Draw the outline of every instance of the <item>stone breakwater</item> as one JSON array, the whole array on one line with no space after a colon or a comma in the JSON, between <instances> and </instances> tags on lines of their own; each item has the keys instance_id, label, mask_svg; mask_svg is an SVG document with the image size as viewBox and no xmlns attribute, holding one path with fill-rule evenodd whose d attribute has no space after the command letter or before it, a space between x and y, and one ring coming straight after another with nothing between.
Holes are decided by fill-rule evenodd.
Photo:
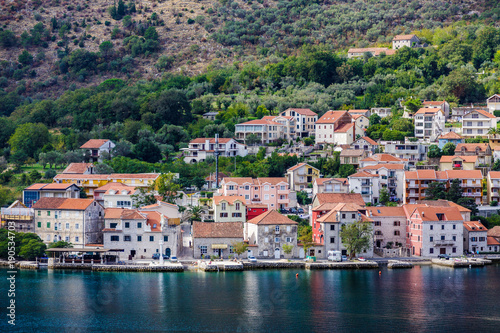
<instances>
[{"instance_id":1,"label":"stone breakwater","mask_svg":"<svg viewBox=\"0 0 500 333\"><path fill-rule=\"evenodd\" d=\"M378 263L371 261L366 261L362 262L338 262L316 263L306 263L305 266L306 269L314 270L327 269L375 269L379 268Z\"/></svg>"},{"instance_id":2,"label":"stone breakwater","mask_svg":"<svg viewBox=\"0 0 500 333\"><path fill-rule=\"evenodd\" d=\"M126 272L124 271L131 272L183 272L184 268L181 263L177 265L167 265L163 266L155 265L93 265L92 268L93 271L108 272Z\"/></svg>"},{"instance_id":3,"label":"stone breakwater","mask_svg":"<svg viewBox=\"0 0 500 333\"><path fill-rule=\"evenodd\" d=\"M389 260L388 263L387 267L392 269L409 268L413 268L413 264L409 262L400 261L396 260Z\"/></svg>"},{"instance_id":4,"label":"stone breakwater","mask_svg":"<svg viewBox=\"0 0 500 333\"><path fill-rule=\"evenodd\" d=\"M303 262L267 262L261 261L263 262L257 262L253 263L247 262L243 262L243 264L244 270L248 270L271 269L305 269L305 265L307 265Z\"/></svg>"},{"instance_id":5,"label":"stone breakwater","mask_svg":"<svg viewBox=\"0 0 500 333\"><path fill-rule=\"evenodd\" d=\"M479 267L492 264L492 261L487 259L471 258L469 259L447 259L449 260L441 259L432 259L432 264L438 265L441 266L445 266L455 268Z\"/></svg>"}]
</instances>

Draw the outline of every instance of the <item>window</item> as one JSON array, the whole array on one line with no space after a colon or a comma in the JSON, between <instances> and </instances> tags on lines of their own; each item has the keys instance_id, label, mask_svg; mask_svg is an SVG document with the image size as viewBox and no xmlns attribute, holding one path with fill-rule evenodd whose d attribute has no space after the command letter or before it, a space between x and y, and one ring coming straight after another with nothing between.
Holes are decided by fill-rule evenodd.
<instances>
[{"instance_id":1,"label":"window","mask_svg":"<svg viewBox=\"0 0 500 333\"><path fill-rule=\"evenodd\" d=\"M47 228L50 228L50 222L47 222Z\"/></svg>"},{"instance_id":2,"label":"window","mask_svg":"<svg viewBox=\"0 0 500 333\"><path fill-rule=\"evenodd\" d=\"M399 236L400 235L400 231L399 230L395 230L394 233L395 236Z\"/></svg>"},{"instance_id":3,"label":"window","mask_svg":"<svg viewBox=\"0 0 500 333\"><path fill-rule=\"evenodd\" d=\"M432 248L430 248L429 251L430 254L433 254L434 253L434 249Z\"/></svg>"},{"instance_id":4,"label":"window","mask_svg":"<svg viewBox=\"0 0 500 333\"><path fill-rule=\"evenodd\" d=\"M149 238L150 242L154 242L154 236L150 236Z\"/></svg>"},{"instance_id":5,"label":"window","mask_svg":"<svg viewBox=\"0 0 500 333\"><path fill-rule=\"evenodd\" d=\"M50 216L50 211L47 211L47 216Z\"/></svg>"},{"instance_id":6,"label":"window","mask_svg":"<svg viewBox=\"0 0 500 333\"><path fill-rule=\"evenodd\" d=\"M38 216L41 216L41 211L38 211Z\"/></svg>"},{"instance_id":7,"label":"window","mask_svg":"<svg viewBox=\"0 0 500 333\"><path fill-rule=\"evenodd\" d=\"M234 190L234 186L233 185L229 185L228 188L228 190Z\"/></svg>"},{"instance_id":8,"label":"window","mask_svg":"<svg viewBox=\"0 0 500 333\"><path fill-rule=\"evenodd\" d=\"M247 200L249 200L249 196L247 193L245 196L246 201Z\"/></svg>"},{"instance_id":9,"label":"window","mask_svg":"<svg viewBox=\"0 0 500 333\"><path fill-rule=\"evenodd\" d=\"M249 186L247 184L245 187L245 190L249 190Z\"/></svg>"},{"instance_id":10,"label":"window","mask_svg":"<svg viewBox=\"0 0 500 333\"><path fill-rule=\"evenodd\" d=\"M79 225L77 222L75 225L75 229L79 229Z\"/></svg>"},{"instance_id":11,"label":"window","mask_svg":"<svg viewBox=\"0 0 500 333\"><path fill-rule=\"evenodd\" d=\"M265 191L269 191L269 185L265 185L264 188Z\"/></svg>"},{"instance_id":12,"label":"window","mask_svg":"<svg viewBox=\"0 0 500 333\"><path fill-rule=\"evenodd\" d=\"M283 186L280 186L280 190L283 191L285 190L285 186L281 185Z\"/></svg>"},{"instance_id":13,"label":"window","mask_svg":"<svg viewBox=\"0 0 500 333\"><path fill-rule=\"evenodd\" d=\"M335 237L330 237L330 243L335 243Z\"/></svg>"},{"instance_id":14,"label":"window","mask_svg":"<svg viewBox=\"0 0 500 333\"><path fill-rule=\"evenodd\" d=\"M433 230L433 225L430 225L430 230Z\"/></svg>"},{"instance_id":15,"label":"window","mask_svg":"<svg viewBox=\"0 0 500 333\"><path fill-rule=\"evenodd\" d=\"M445 236L443 234L441 237L441 240L445 240Z\"/></svg>"},{"instance_id":16,"label":"window","mask_svg":"<svg viewBox=\"0 0 500 333\"><path fill-rule=\"evenodd\" d=\"M485 237L479 237L479 241L485 241Z\"/></svg>"},{"instance_id":17,"label":"window","mask_svg":"<svg viewBox=\"0 0 500 333\"><path fill-rule=\"evenodd\" d=\"M38 222L37 225L38 228L41 228L41 222Z\"/></svg>"},{"instance_id":18,"label":"window","mask_svg":"<svg viewBox=\"0 0 500 333\"><path fill-rule=\"evenodd\" d=\"M233 246L229 246L229 253L232 253L230 254L234 253Z\"/></svg>"},{"instance_id":19,"label":"window","mask_svg":"<svg viewBox=\"0 0 500 333\"><path fill-rule=\"evenodd\" d=\"M117 223L110 223L110 227L111 229L115 229L117 225Z\"/></svg>"},{"instance_id":20,"label":"window","mask_svg":"<svg viewBox=\"0 0 500 333\"><path fill-rule=\"evenodd\" d=\"M342 219L345 219L346 215L347 214L342 214Z\"/></svg>"},{"instance_id":21,"label":"window","mask_svg":"<svg viewBox=\"0 0 500 333\"><path fill-rule=\"evenodd\" d=\"M140 229L142 228L142 222L138 222L137 224L137 228Z\"/></svg>"},{"instance_id":22,"label":"window","mask_svg":"<svg viewBox=\"0 0 500 333\"><path fill-rule=\"evenodd\" d=\"M125 222L125 228L130 228L130 223L129 222Z\"/></svg>"},{"instance_id":23,"label":"window","mask_svg":"<svg viewBox=\"0 0 500 333\"><path fill-rule=\"evenodd\" d=\"M453 248L452 249L452 253L456 253L456 247L455 247Z\"/></svg>"},{"instance_id":24,"label":"window","mask_svg":"<svg viewBox=\"0 0 500 333\"><path fill-rule=\"evenodd\" d=\"M374 224L376 226L381 226L381 222L379 221L375 221Z\"/></svg>"},{"instance_id":25,"label":"window","mask_svg":"<svg viewBox=\"0 0 500 333\"><path fill-rule=\"evenodd\" d=\"M224 217L228 217L228 213L220 213L220 217L223 218Z\"/></svg>"},{"instance_id":26,"label":"window","mask_svg":"<svg viewBox=\"0 0 500 333\"><path fill-rule=\"evenodd\" d=\"M291 231L291 227L289 226L288 225L286 229L288 233L289 232Z\"/></svg>"},{"instance_id":27,"label":"window","mask_svg":"<svg viewBox=\"0 0 500 333\"><path fill-rule=\"evenodd\" d=\"M280 238L279 237L275 237L275 243L279 243L280 242Z\"/></svg>"},{"instance_id":28,"label":"window","mask_svg":"<svg viewBox=\"0 0 500 333\"><path fill-rule=\"evenodd\" d=\"M265 233L266 232L270 231L269 230L267 226L264 228Z\"/></svg>"},{"instance_id":29,"label":"window","mask_svg":"<svg viewBox=\"0 0 500 333\"><path fill-rule=\"evenodd\" d=\"M269 200L269 194L265 194L264 197L265 200Z\"/></svg>"},{"instance_id":30,"label":"window","mask_svg":"<svg viewBox=\"0 0 500 333\"><path fill-rule=\"evenodd\" d=\"M79 242L79 237L77 237L79 236L75 237L75 242Z\"/></svg>"},{"instance_id":31,"label":"window","mask_svg":"<svg viewBox=\"0 0 500 333\"><path fill-rule=\"evenodd\" d=\"M268 243L268 237L265 237L264 242L267 243Z\"/></svg>"},{"instance_id":32,"label":"window","mask_svg":"<svg viewBox=\"0 0 500 333\"><path fill-rule=\"evenodd\" d=\"M276 226L275 229L276 232L279 232L280 230L279 226Z\"/></svg>"},{"instance_id":33,"label":"window","mask_svg":"<svg viewBox=\"0 0 500 333\"><path fill-rule=\"evenodd\" d=\"M471 241L474 242L478 241L477 240L477 237L471 237Z\"/></svg>"},{"instance_id":34,"label":"window","mask_svg":"<svg viewBox=\"0 0 500 333\"><path fill-rule=\"evenodd\" d=\"M69 242L70 241L70 237L68 236L66 236L65 239L66 242Z\"/></svg>"},{"instance_id":35,"label":"window","mask_svg":"<svg viewBox=\"0 0 500 333\"><path fill-rule=\"evenodd\" d=\"M355 214L352 214L352 219L356 218L355 217Z\"/></svg>"},{"instance_id":36,"label":"window","mask_svg":"<svg viewBox=\"0 0 500 333\"><path fill-rule=\"evenodd\" d=\"M142 242L142 236L138 235L137 237L137 241L140 242Z\"/></svg>"},{"instance_id":37,"label":"window","mask_svg":"<svg viewBox=\"0 0 500 333\"><path fill-rule=\"evenodd\" d=\"M226 210L226 203L222 202L224 203L221 203L221 210L224 210L222 211Z\"/></svg>"},{"instance_id":38,"label":"window","mask_svg":"<svg viewBox=\"0 0 500 333\"><path fill-rule=\"evenodd\" d=\"M394 221L393 225L394 223L394 226L400 226L400 221Z\"/></svg>"},{"instance_id":39,"label":"window","mask_svg":"<svg viewBox=\"0 0 500 333\"><path fill-rule=\"evenodd\" d=\"M441 225L441 229L444 230L445 228L445 226L443 225Z\"/></svg>"},{"instance_id":40,"label":"window","mask_svg":"<svg viewBox=\"0 0 500 333\"><path fill-rule=\"evenodd\" d=\"M453 225L453 229L456 229L456 225Z\"/></svg>"},{"instance_id":41,"label":"window","mask_svg":"<svg viewBox=\"0 0 500 333\"><path fill-rule=\"evenodd\" d=\"M127 235L125 236L124 237L124 241L131 241L131 236Z\"/></svg>"},{"instance_id":42,"label":"window","mask_svg":"<svg viewBox=\"0 0 500 333\"><path fill-rule=\"evenodd\" d=\"M207 246L200 246L200 250L201 254L207 254Z\"/></svg>"},{"instance_id":43,"label":"window","mask_svg":"<svg viewBox=\"0 0 500 333\"><path fill-rule=\"evenodd\" d=\"M452 236L453 241L456 241L456 236Z\"/></svg>"},{"instance_id":44,"label":"window","mask_svg":"<svg viewBox=\"0 0 500 333\"><path fill-rule=\"evenodd\" d=\"M433 236L430 236L430 242L433 242Z\"/></svg>"},{"instance_id":45,"label":"window","mask_svg":"<svg viewBox=\"0 0 500 333\"><path fill-rule=\"evenodd\" d=\"M240 210L240 203L236 203L235 205L235 209L238 210Z\"/></svg>"},{"instance_id":46,"label":"window","mask_svg":"<svg viewBox=\"0 0 500 333\"><path fill-rule=\"evenodd\" d=\"M168 236L164 236L163 238L164 242L168 242Z\"/></svg>"},{"instance_id":47,"label":"window","mask_svg":"<svg viewBox=\"0 0 500 333\"><path fill-rule=\"evenodd\" d=\"M330 230L333 231L335 230L335 225L331 224L333 225L330 225Z\"/></svg>"},{"instance_id":48,"label":"window","mask_svg":"<svg viewBox=\"0 0 500 333\"><path fill-rule=\"evenodd\" d=\"M119 241L119 236L111 236L110 239L112 241Z\"/></svg>"},{"instance_id":49,"label":"window","mask_svg":"<svg viewBox=\"0 0 500 333\"><path fill-rule=\"evenodd\" d=\"M241 217L242 215L242 213L232 213L232 217Z\"/></svg>"}]
</instances>

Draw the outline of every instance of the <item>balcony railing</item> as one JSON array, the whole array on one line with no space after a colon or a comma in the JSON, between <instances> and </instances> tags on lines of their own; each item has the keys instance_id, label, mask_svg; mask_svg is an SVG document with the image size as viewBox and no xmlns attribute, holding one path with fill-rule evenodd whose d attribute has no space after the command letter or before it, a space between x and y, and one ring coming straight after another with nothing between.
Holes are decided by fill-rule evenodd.
<instances>
[{"instance_id":1,"label":"balcony railing","mask_svg":"<svg viewBox=\"0 0 500 333\"><path fill-rule=\"evenodd\" d=\"M481 195L481 193L479 192L475 192L477 193L463 193L464 196L469 197L480 197Z\"/></svg>"},{"instance_id":2,"label":"balcony railing","mask_svg":"<svg viewBox=\"0 0 500 333\"><path fill-rule=\"evenodd\" d=\"M433 243L435 246L439 246L444 245L442 246L449 245L454 245L455 243L455 241L453 240L434 240Z\"/></svg>"},{"instance_id":3,"label":"balcony railing","mask_svg":"<svg viewBox=\"0 0 500 333\"><path fill-rule=\"evenodd\" d=\"M408 186L407 184L408 188L419 188L419 185L417 184L408 184Z\"/></svg>"}]
</instances>

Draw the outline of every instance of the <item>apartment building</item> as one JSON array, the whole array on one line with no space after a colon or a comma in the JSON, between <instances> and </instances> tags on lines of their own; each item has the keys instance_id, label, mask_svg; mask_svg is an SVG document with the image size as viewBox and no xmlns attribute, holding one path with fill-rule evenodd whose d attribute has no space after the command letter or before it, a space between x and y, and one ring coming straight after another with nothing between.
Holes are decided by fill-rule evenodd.
<instances>
[{"instance_id":1,"label":"apartment building","mask_svg":"<svg viewBox=\"0 0 500 333\"><path fill-rule=\"evenodd\" d=\"M486 136L491 128L497 129L497 118L492 114L483 110L473 110L463 116L462 121L462 135L465 137L469 137Z\"/></svg>"},{"instance_id":2,"label":"apartment building","mask_svg":"<svg viewBox=\"0 0 500 333\"><path fill-rule=\"evenodd\" d=\"M246 222L246 207L245 198L241 196L213 196L213 203L212 207L214 214L213 214L215 222Z\"/></svg>"},{"instance_id":3,"label":"apartment building","mask_svg":"<svg viewBox=\"0 0 500 333\"><path fill-rule=\"evenodd\" d=\"M315 124L318 119L318 115L314 112L309 109L293 108L289 108L279 114L283 117L293 117L295 120L295 122L297 137L305 137L314 135L315 131Z\"/></svg>"},{"instance_id":4,"label":"apartment building","mask_svg":"<svg viewBox=\"0 0 500 333\"><path fill-rule=\"evenodd\" d=\"M444 100L442 101L428 101L424 100L422 103L422 107L427 108L437 108L441 109L446 119L449 119L450 117L450 107L449 103Z\"/></svg>"},{"instance_id":5,"label":"apartment building","mask_svg":"<svg viewBox=\"0 0 500 333\"><path fill-rule=\"evenodd\" d=\"M363 57L365 53L369 53L373 56L379 56L382 54L388 55L392 55L395 54L395 50L390 49L385 47L383 48L350 48L348 51L348 58L356 58Z\"/></svg>"},{"instance_id":6,"label":"apartment building","mask_svg":"<svg viewBox=\"0 0 500 333\"><path fill-rule=\"evenodd\" d=\"M500 171L489 171L487 177L487 187L488 203L495 201L500 202Z\"/></svg>"},{"instance_id":7,"label":"apartment building","mask_svg":"<svg viewBox=\"0 0 500 333\"><path fill-rule=\"evenodd\" d=\"M198 138L190 141L188 148L181 148L184 152L184 161L187 163L192 163L203 162L209 157L214 157L217 149L219 156L223 157L246 156L248 153L246 145L238 143L237 141L231 138Z\"/></svg>"},{"instance_id":8,"label":"apartment building","mask_svg":"<svg viewBox=\"0 0 500 333\"><path fill-rule=\"evenodd\" d=\"M23 204L30 207L35 203L42 197L69 198L80 198L80 188L73 184L57 184L53 183L49 184L45 183L36 183L31 185L23 190Z\"/></svg>"},{"instance_id":9,"label":"apartment building","mask_svg":"<svg viewBox=\"0 0 500 333\"><path fill-rule=\"evenodd\" d=\"M266 116L262 118L264 120L268 120L276 122L281 124L282 126L282 138L288 141L293 140L301 133L297 133L297 122L296 118L289 116Z\"/></svg>"},{"instance_id":10,"label":"apartment building","mask_svg":"<svg viewBox=\"0 0 500 333\"><path fill-rule=\"evenodd\" d=\"M440 254L447 254L451 256L459 256L463 254L464 221L460 212L456 207L423 207L419 205L415 207L410 205L404 207L406 211L408 218L406 234L406 243L409 254L415 256L436 257Z\"/></svg>"},{"instance_id":11,"label":"apartment building","mask_svg":"<svg viewBox=\"0 0 500 333\"><path fill-rule=\"evenodd\" d=\"M293 191L301 191L307 188L312 185L315 179L319 178L320 174L318 169L306 163L300 163L288 169L285 175L288 181L290 189Z\"/></svg>"},{"instance_id":12,"label":"apartment building","mask_svg":"<svg viewBox=\"0 0 500 333\"><path fill-rule=\"evenodd\" d=\"M413 142L404 140L406 142L396 142L398 141L390 142L385 143L385 153L393 155L401 159L407 160L408 168L415 168L417 163L420 161L423 161L427 159L427 154L429 145L417 142Z\"/></svg>"},{"instance_id":13,"label":"apartment building","mask_svg":"<svg viewBox=\"0 0 500 333\"><path fill-rule=\"evenodd\" d=\"M370 173L365 171L360 171L348 177L349 189L351 193L357 193L361 195L365 203L377 204L379 203L380 185L379 175Z\"/></svg>"},{"instance_id":14,"label":"apartment building","mask_svg":"<svg viewBox=\"0 0 500 333\"><path fill-rule=\"evenodd\" d=\"M290 187L286 178L284 177L278 177L258 178L254 179L247 177L230 177L222 179L221 187L217 192L225 196L240 196L244 198L246 205L261 204L267 205L269 210L276 209L285 209L296 205L296 201L292 200Z\"/></svg>"},{"instance_id":15,"label":"apartment building","mask_svg":"<svg viewBox=\"0 0 500 333\"><path fill-rule=\"evenodd\" d=\"M363 149L342 149L339 156L341 165L342 164L350 164L354 165L355 169L359 167L360 161L367 157L367 156L372 153L368 151Z\"/></svg>"},{"instance_id":16,"label":"apartment building","mask_svg":"<svg viewBox=\"0 0 500 333\"><path fill-rule=\"evenodd\" d=\"M362 159L360 162L360 168L364 168L367 166L372 165L387 164L392 163L401 163L407 170L408 166L408 159L402 158L389 154L383 153L379 153L381 154L375 154L366 158Z\"/></svg>"},{"instance_id":17,"label":"apartment building","mask_svg":"<svg viewBox=\"0 0 500 333\"><path fill-rule=\"evenodd\" d=\"M316 178L313 184L313 197L320 193L349 193L349 184L347 178Z\"/></svg>"},{"instance_id":18,"label":"apartment building","mask_svg":"<svg viewBox=\"0 0 500 333\"><path fill-rule=\"evenodd\" d=\"M236 139L240 140L246 143L247 141L247 136L251 134L256 136L260 141L261 144L266 144L284 137L286 130L284 125L278 122L272 120L264 119L257 119L238 124L235 127L235 131Z\"/></svg>"},{"instance_id":19,"label":"apartment building","mask_svg":"<svg viewBox=\"0 0 500 333\"><path fill-rule=\"evenodd\" d=\"M351 144L355 138L355 125L352 121L352 116L346 111L327 111L321 118L317 120L316 125L315 135L316 144Z\"/></svg>"},{"instance_id":20,"label":"apartment building","mask_svg":"<svg viewBox=\"0 0 500 333\"><path fill-rule=\"evenodd\" d=\"M401 249L405 247L406 243L406 214L404 209L401 205L400 207L366 207L367 214L366 215L373 220L374 247L379 250L383 254L393 251L385 251L382 249L388 246L395 249Z\"/></svg>"},{"instance_id":21,"label":"apartment building","mask_svg":"<svg viewBox=\"0 0 500 333\"><path fill-rule=\"evenodd\" d=\"M439 108L421 108L416 112L414 117L415 121L415 137L424 139L428 139L431 141L435 141L444 130L445 126L445 117L443 111Z\"/></svg>"},{"instance_id":22,"label":"apartment building","mask_svg":"<svg viewBox=\"0 0 500 333\"><path fill-rule=\"evenodd\" d=\"M102 162L103 158L103 154L110 154L115 146L115 145L111 140L105 139L91 139L84 144L80 147L84 152L84 156L91 162Z\"/></svg>"},{"instance_id":23,"label":"apartment building","mask_svg":"<svg viewBox=\"0 0 500 333\"><path fill-rule=\"evenodd\" d=\"M376 151L379 147L378 143L372 139L366 136L364 137L360 137L360 138L356 140L350 145L352 149L361 149L366 151L370 153L370 155L376 152Z\"/></svg>"},{"instance_id":24,"label":"apartment building","mask_svg":"<svg viewBox=\"0 0 500 333\"><path fill-rule=\"evenodd\" d=\"M442 156L440 159L440 171L451 170L475 170L479 165L478 160L478 156Z\"/></svg>"},{"instance_id":25,"label":"apartment building","mask_svg":"<svg viewBox=\"0 0 500 333\"><path fill-rule=\"evenodd\" d=\"M104 208L96 201L92 199L54 198L45 197L38 200L33 206L35 214L35 232L42 240L46 244L59 241L65 241L71 243L74 247L81 248L88 244L102 243L102 232L104 225Z\"/></svg>"},{"instance_id":26,"label":"apartment building","mask_svg":"<svg viewBox=\"0 0 500 333\"><path fill-rule=\"evenodd\" d=\"M489 165L493 162L492 158L493 154L491 147L488 143L461 143L456 146L455 152L455 156L477 156L479 164L485 165Z\"/></svg>"},{"instance_id":27,"label":"apartment building","mask_svg":"<svg viewBox=\"0 0 500 333\"><path fill-rule=\"evenodd\" d=\"M495 111L500 110L500 96L499 94L495 94L493 95L487 99L487 106L489 110L489 111L492 115L494 112Z\"/></svg>"},{"instance_id":28,"label":"apartment building","mask_svg":"<svg viewBox=\"0 0 500 333\"><path fill-rule=\"evenodd\" d=\"M486 252L490 252L488 249L488 243L487 234L488 230L480 221L476 221L463 222L464 238L464 250L468 253Z\"/></svg>"},{"instance_id":29,"label":"apartment building","mask_svg":"<svg viewBox=\"0 0 500 333\"><path fill-rule=\"evenodd\" d=\"M1 228L9 228L9 230L14 230L16 232L34 232L34 209L26 207L23 203L17 200L10 205L11 206L1 208ZM12 229L12 224L15 227Z\"/></svg>"},{"instance_id":30,"label":"apartment building","mask_svg":"<svg viewBox=\"0 0 500 333\"><path fill-rule=\"evenodd\" d=\"M450 132L443 134L441 134L438 138L438 145L441 150L447 143L452 143L456 146L461 143L465 142L464 138L455 132L451 131Z\"/></svg>"},{"instance_id":31,"label":"apartment building","mask_svg":"<svg viewBox=\"0 0 500 333\"><path fill-rule=\"evenodd\" d=\"M392 50L396 50L402 47L406 46L410 48L420 47L420 40L417 36L413 34L408 34L410 35L397 35L393 38L392 43Z\"/></svg>"},{"instance_id":32,"label":"apartment building","mask_svg":"<svg viewBox=\"0 0 500 333\"><path fill-rule=\"evenodd\" d=\"M477 170L449 170L445 171L423 170L418 170L414 171L405 171L405 180L404 203L413 204L420 200L423 200L427 197L425 192L431 183L436 182L443 182L446 189L449 189L452 179L458 179L461 181L462 193L464 197L473 197L478 205L483 202L482 191L482 183L483 177L481 171Z\"/></svg>"},{"instance_id":33,"label":"apartment building","mask_svg":"<svg viewBox=\"0 0 500 333\"><path fill-rule=\"evenodd\" d=\"M403 164L395 163L383 163L385 164L369 165L359 170L366 172L377 175L379 176L378 180L378 188L380 189L384 188L388 190L389 195L391 201L399 202L403 202L405 187L404 180L404 176L405 168Z\"/></svg>"}]
</instances>

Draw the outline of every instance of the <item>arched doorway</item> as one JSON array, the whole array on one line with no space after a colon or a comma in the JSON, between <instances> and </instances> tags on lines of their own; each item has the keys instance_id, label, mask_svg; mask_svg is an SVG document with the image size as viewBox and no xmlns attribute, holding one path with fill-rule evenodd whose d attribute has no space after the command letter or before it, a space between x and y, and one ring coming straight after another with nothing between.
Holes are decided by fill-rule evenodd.
<instances>
[{"instance_id":1,"label":"arched doorway","mask_svg":"<svg viewBox=\"0 0 500 333\"><path fill-rule=\"evenodd\" d=\"M280 250L281 249L277 248L275 250L275 259L280 259Z\"/></svg>"},{"instance_id":2,"label":"arched doorway","mask_svg":"<svg viewBox=\"0 0 500 333\"><path fill-rule=\"evenodd\" d=\"M171 249L170 248L166 248L165 253L166 257L167 255L169 259L171 256Z\"/></svg>"}]
</instances>

